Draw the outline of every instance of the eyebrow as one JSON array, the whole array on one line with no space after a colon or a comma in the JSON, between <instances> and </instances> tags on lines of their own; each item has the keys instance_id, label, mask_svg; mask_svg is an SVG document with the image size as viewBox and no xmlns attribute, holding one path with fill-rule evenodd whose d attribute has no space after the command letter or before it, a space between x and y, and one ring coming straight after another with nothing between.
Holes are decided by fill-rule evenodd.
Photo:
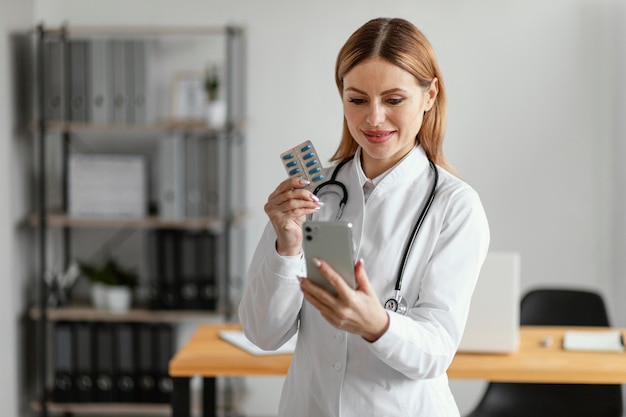
<instances>
[{"instance_id":1,"label":"eyebrow","mask_svg":"<svg viewBox=\"0 0 626 417\"><path fill-rule=\"evenodd\" d=\"M391 93L400 92L406 92L406 90L401 88L392 88L381 92L381 95L386 95ZM352 91L356 92L360 94L366 95L368 94L358 88L352 87L348 87L343 91Z\"/></svg>"}]
</instances>

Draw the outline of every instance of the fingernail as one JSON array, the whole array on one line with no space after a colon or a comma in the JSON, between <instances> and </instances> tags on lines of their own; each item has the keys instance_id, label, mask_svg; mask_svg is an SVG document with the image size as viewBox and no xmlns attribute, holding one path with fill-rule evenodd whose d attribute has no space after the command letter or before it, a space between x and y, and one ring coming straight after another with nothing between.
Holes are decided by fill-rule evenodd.
<instances>
[{"instance_id":1,"label":"fingernail","mask_svg":"<svg viewBox=\"0 0 626 417\"><path fill-rule=\"evenodd\" d=\"M320 259L316 258L313 258L312 260L314 265L319 268L321 265L321 263Z\"/></svg>"},{"instance_id":2,"label":"fingernail","mask_svg":"<svg viewBox=\"0 0 626 417\"><path fill-rule=\"evenodd\" d=\"M314 201L319 202L320 202L320 200L315 194L311 193L311 197Z\"/></svg>"},{"instance_id":3,"label":"fingernail","mask_svg":"<svg viewBox=\"0 0 626 417\"><path fill-rule=\"evenodd\" d=\"M303 178L301 178L300 177L299 182L301 185L305 185L305 186L310 184L310 181L307 180Z\"/></svg>"}]
</instances>

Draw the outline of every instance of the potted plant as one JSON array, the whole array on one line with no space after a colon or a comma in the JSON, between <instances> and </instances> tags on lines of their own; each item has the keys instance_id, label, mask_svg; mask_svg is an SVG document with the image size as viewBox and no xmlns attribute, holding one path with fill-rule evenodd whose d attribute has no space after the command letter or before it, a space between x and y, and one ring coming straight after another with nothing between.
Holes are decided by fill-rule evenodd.
<instances>
[{"instance_id":1,"label":"potted plant","mask_svg":"<svg viewBox=\"0 0 626 417\"><path fill-rule=\"evenodd\" d=\"M80 271L89 281L91 285L91 291L92 301L95 307L99 309L107 309L112 311L121 312L127 311L130 307L132 303L132 295L134 290L138 283L139 278L137 272L131 269L122 268L114 259L110 258L101 264L91 264L83 262L79 263Z\"/></svg>"},{"instance_id":2,"label":"potted plant","mask_svg":"<svg viewBox=\"0 0 626 417\"><path fill-rule=\"evenodd\" d=\"M208 126L216 128L222 127L226 123L227 109L226 102L220 97L221 85L220 72L217 66L213 65L212 67L207 68L204 81L204 86L207 99L207 109L206 113Z\"/></svg>"}]
</instances>

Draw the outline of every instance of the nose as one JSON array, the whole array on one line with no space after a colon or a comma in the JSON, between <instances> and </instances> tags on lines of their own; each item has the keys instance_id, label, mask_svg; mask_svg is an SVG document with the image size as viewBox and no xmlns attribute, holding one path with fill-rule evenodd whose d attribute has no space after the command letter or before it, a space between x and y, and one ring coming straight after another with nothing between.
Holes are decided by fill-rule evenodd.
<instances>
[{"instance_id":1,"label":"nose","mask_svg":"<svg viewBox=\"0 0 626 417\"><path fill-rule=\"evenodd\" d=\"M383 123L385 119L385 110L381 103L374 101L372 101L368 108L367 122L372 126L377 126Z\"/></svg>"}]
</instances>

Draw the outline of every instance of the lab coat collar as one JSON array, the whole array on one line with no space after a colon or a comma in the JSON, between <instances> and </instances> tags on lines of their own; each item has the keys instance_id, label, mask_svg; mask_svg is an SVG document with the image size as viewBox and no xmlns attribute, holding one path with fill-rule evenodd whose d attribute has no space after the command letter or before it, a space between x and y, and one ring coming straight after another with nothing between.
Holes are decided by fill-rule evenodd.
<instances>
[{"instance_id":1,"label":"lab coat collar","mask_svg":"<svg viewBox=\"0 0 626 417\"><path fill-rule=\"evenodd\" d=\"M394 166L377 177L371 180L367 178L362 169L361 162L362 148L358 148L355 154L354 163L361 190L366 182L371 181L377 186L383 182L388 184L399 183L406 181L410 181L416 177L419 173L428 168L428 159L423 149L420 145L416 145L407 155Z\"/></svg>"}]
</instances>

